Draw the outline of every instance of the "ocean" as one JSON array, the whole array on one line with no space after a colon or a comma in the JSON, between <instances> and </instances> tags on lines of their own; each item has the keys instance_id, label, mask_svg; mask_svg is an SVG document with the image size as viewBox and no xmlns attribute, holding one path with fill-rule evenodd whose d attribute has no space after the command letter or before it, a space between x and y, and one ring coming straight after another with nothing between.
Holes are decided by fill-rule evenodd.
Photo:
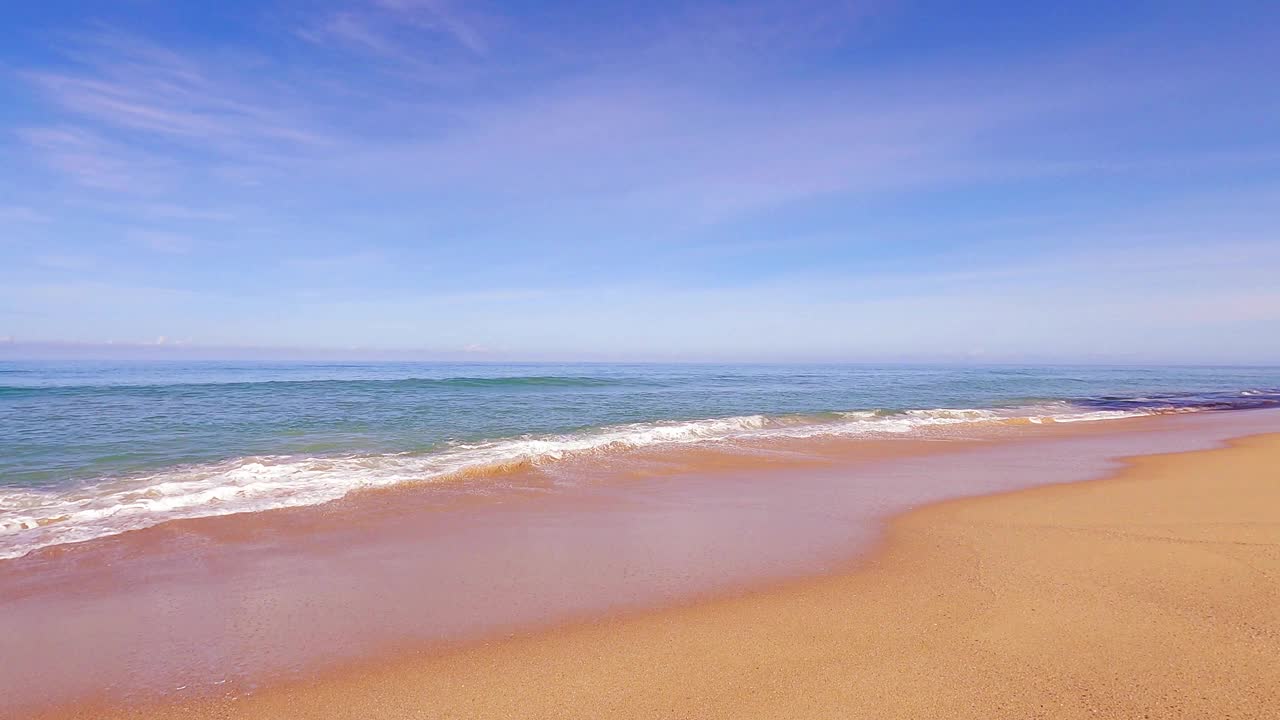
<instances>
[{"instance_id":1,"label":"ocean","mask_svg":"<svg viewBox=\"0 0 1280 720\"><path fill-rule=\"evenodd\" d=\"M1234 410L1280 406L1280 368L1210 367L763 365L691 364L576 364L183 362L120 363L0 361L0 558L14 558L41 547L96 538L173 519L324 503L361 489L462 479L477 483L516 465L549 465L569 457L599 456L667 445L756 443L789 438L907 437L1000 422L1094 422L1155 413Z\"/></svg>"}]
</instances>

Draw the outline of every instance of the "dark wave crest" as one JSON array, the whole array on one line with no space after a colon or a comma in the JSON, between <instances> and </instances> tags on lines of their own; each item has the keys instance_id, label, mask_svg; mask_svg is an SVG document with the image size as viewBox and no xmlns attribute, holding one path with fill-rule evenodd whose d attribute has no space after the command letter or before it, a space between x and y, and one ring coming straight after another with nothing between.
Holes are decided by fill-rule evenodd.
<instances>
[{"instance_id":1,"label":"dark wave crest","mask_svg":"<svg viewBox=\"0 0 1280 720\"><path fill-rule=\"evenodd\" d=\"M1280 407L1280 389L1267 388L1236 391L1169 393L1134 396L1109 395L1094 397L1073 398L1072 404L1082 407L1103 410L1142 411L1151 412L1192 411L1224 411L1275 408Z\"/></svg>"}]
</instances>

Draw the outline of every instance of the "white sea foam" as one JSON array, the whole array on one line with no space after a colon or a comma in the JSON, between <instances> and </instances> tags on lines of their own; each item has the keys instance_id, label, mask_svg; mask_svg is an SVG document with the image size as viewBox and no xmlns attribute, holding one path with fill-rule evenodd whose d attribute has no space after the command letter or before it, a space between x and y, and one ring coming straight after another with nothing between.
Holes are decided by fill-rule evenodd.
<instances>
[{"instance_id":1,"label":"white sea foam","mask_svg":"<svg viewBox=\"0 0 1280 720\"><path fill-rule=\"evenodd\" d=\"M551 463L568 458L665 445L763 441L773 439L829 437L869 437L929 431L937 427L1016 420L1038 423L1106 420L1144 414L1138 411L1082 411L1063 402L1013 410L963 409L840 412L818 416L778 416L752 415L701 420L627 424L563 435L532 436L472 443L455 443L434 453L359 455L333 457L253 456L206 464L176 467L152 474L103 479L68 490L0 489L0 559L18 557L40 547L82 541L154 525L170 519L231 514L275 508L319 504L340 498L352 491L489 474L504 468Z\"/></svg>"}]
</instances>

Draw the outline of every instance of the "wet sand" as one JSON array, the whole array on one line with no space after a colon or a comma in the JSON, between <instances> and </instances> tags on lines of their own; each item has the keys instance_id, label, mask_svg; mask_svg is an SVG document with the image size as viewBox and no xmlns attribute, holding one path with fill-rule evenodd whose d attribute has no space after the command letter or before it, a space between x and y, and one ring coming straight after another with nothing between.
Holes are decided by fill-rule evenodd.
<instances>
[{"instance_id":1,"label":"wet sand","mask_svg":"<svg viewBox=\"0 0 1280 720\"><path fill-rule=\"evenodd\" d=\"M493 625L484 639L452 649L416 640L395 652L220 697L169 695L161 703L91 703L59 709L56 717L1089 717L1263 716L1279 701L1280 589L1280 479L1280 439L1249 439L1228 450L1139 458L1117 478L930 505L894 519L874 553L854 562L855 549L871 547L877 535L859 535L868 516L937 495L937 486L885 500L886 488L959 467L984 473L985 485L961 472L963 493L996 492L1028 484L1025 474L1039 469L1041 481L1075 479L1124 447L1140 452L1277 427L1275 413L1244 414L1249 420L1170 419L1156 431L1116 431L1038 445L1011 443L974 450L967 460L953 453L892 462L871 475L884 502L862 516L841 505L867 496L831 494L850 483L838 473L799 474L783 494L772 476L728 486L752 512L724 514L723 524L755 517L767 531L756 539L713 522L707 536L682 536L671 547L702 544L692 569L711 571L723 547L786 548L768 563L793 564L808 546L818 560L797 565L814 580L773 575L768 590L729 585L708 596L664 595L630 607L613 603L604 619L564 618L555 629L515 633ZM671 515L669 505L725 497L723 481L686 484L674 476L659 484L659 510L630 517L648 522ZM338 633L317 624L313 651L322 653L329 639L387 624L378 617ZM362 588L357 596L392 594L396 606L414 608L420 598L402 588ZM225 626L249 657L262 651L242 625ZM657 529L704 527L705 511ZM561 588L565 599L593 593L589 586ZM200 576L218 575L218 563L204 556ZM532 580L535 584L565 573L561 566ZM742 577L770 578L753 564ZM595 500L607 508L617 498L607 491ZM152 603L174 598L154 591L144 596ZM772 506L783 495L793 499L791 508ZM756 517L757 510L784 518L777 522ZM708 542L718 532L737 542ZM37 586L29 600L49 601ZM182 636L182 626L154 629ZM643 610L656 599L668 609ZM271 630L256 635L270 646ZM503 596L518 605L519 592Z\"/></svg>"}]
</instances>

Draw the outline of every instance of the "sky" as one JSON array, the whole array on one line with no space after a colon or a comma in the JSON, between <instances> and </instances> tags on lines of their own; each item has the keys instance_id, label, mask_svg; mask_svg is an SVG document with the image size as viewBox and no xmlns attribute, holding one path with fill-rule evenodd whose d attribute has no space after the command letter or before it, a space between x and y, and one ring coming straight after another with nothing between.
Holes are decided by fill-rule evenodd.
<instances>
[{"instance_id":1,"label":"sky","mask_svg":"<svg viewBox=\"0 0 1280 720\"><path fill-rule=\"evenodd\" d=\"M812 2L808 0L674 3L467 2L463 0L63 1L6 4L0 18L0 355L335 355L477 359L1280 363L1280 5L1267 2Z\"/></svg>"}]
</instances>

